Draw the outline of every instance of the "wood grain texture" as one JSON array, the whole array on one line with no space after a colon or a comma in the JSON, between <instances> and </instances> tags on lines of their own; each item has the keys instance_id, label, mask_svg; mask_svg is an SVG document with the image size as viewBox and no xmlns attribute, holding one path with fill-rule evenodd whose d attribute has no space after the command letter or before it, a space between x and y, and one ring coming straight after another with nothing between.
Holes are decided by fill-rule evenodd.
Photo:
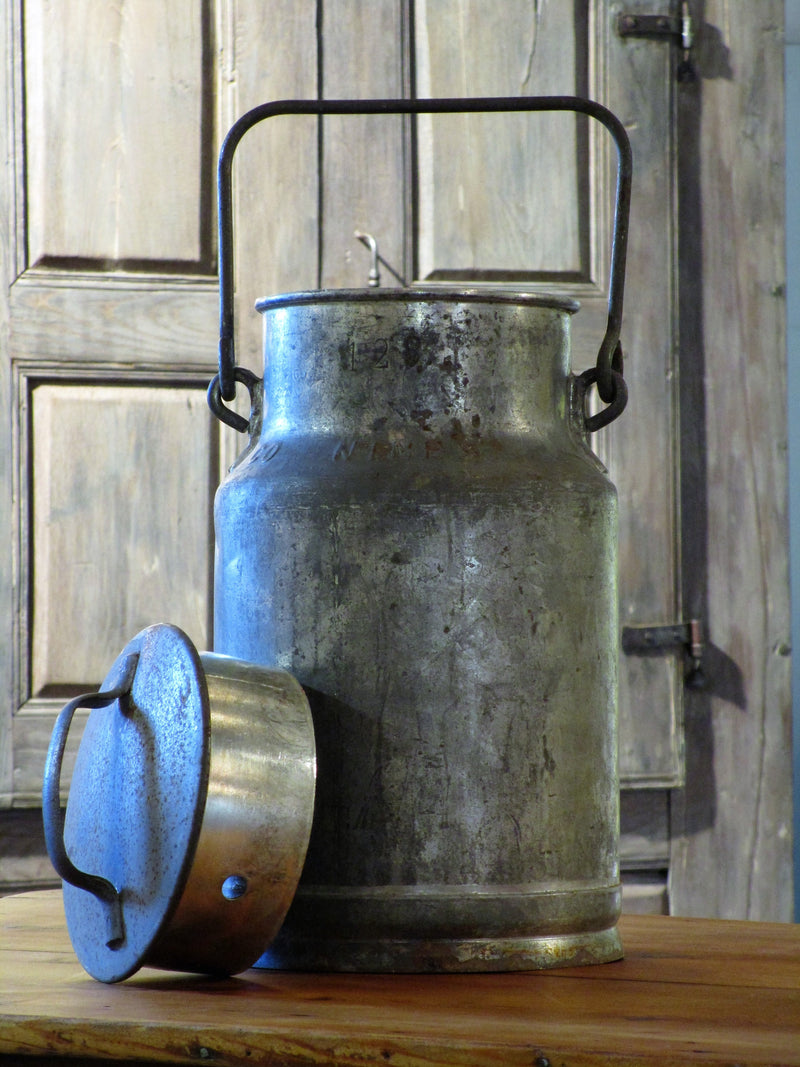
<instances>
[{"instance_id":1,"label":"wood grain texture","mask_svg":"<svg viewBox=\"0 0 800 1067\"><path fill-rule=\"evenodd\" d=\"M58 891L5 898L0 903L0 1056L80 1057L84 1064L96 1059L190 1064L204 1058L225 1067L242 1064L355 1065L393 1063L408 1067L526 1067L534 1064L621 1065L768 1064L773 1066L800 1064L800 929L788 926L633 916L621 922L627 958L614 964L536 973L481 975L311 975L251 971L223 981L144 970L120 986L103 986L84 975L68 944Z\"/></svg>"},{"instance_id":2,"label":"wood grain texture","mask_svg":"<svg viewBox=\"0 0 800 1067\"><path fill-rule=\"evenodd\" d=\"M674 241L674 56L664 42L619 38L608 25L608 105L624 122L631 141L634 167L624 325L622 339L630 401L622 417L600 436L599 446L620 495L619 549L620 627L680 621L679 579L678 478L675 447L679 423L675 372L677 336L675 297L676 263ZM683 774L682 692L683 682L683 654L673 649L654 656L620 656L620 772L625 784L654 787L680 784Z\"/></svg>"},{"instance_id":3,"label":"wood grain texture","mask_svg":"<svg viewBox=\"0 0 800 1067\"><path fill-rule=\"evenodd\" d=\"M407 225L407 122L398 116L329 117L323 120L322 145L322 209L320 243L321 283L323 288L366 287L371 255L354 236L355 229L374 235L380 255L403 275ZM406 48L403 0L386 0L378 5L365 0L327 0L322 5L322 97L328 99L400 98L407 94ZM381 281L383 287L395 286L398 281L383 267Z\"/></svg>"},{"instance_id":4,"label":"wood grain texture","mask_svg":"<svg viewBox=\"0 0 800 1067\"><path fill-rule=\"evenodd\" d=\"M118 362L132 365L157 364L169 368L199 367L210 380L216 368L218 337L218 286L215 280L204 281L173 277L122 274L108 275L29 271L11 289L14 349L18 361L55 362L65 369L77 364Z\"/></svg>"},{"instance_id":5,"label":"wood grain texture","mask_svg":"<svg viewBox=\"0 0 800 1067\"><path fill-rule=\"evenodd\" d=\"M203 38L199 32L202 0L189 0L155 5L145 0L71 0L68 19L62 18L62 5L52 0L27 0L25 5L27 178L30 263L63 258L104 261L169 260L199 265L204 245L201 211L201 181L205 180L203 152Z\"/></svg>"},{"instance_id":6,"label":"wood grain texture","mask_svg":"<svg viewBox=\"0 0 800 1067\"><path fill-rule=\"evenodd\" d=\"M681 222L683 286L681 305L685 334L681 371L684 382L684 598L690 610L708 621L707 689L691 695L687 707L687 788L675 798L672 902L677 913L788 920L792 910L789 606L785 400L785 368L782 2L775 0L752 4L707 0L696 52L698 76L681 103L683 215Z\"/></svg>"},{"instance_id":7,"label":"wood grain texture","mask_svg":"<svg viewBox=\"0 0 800 1067\"><path fill-rule=\"evenodd\" d=\"M12 805L22 811L41 807L42 785L45 755L48 748L56 716L67 699L51 699L27 702L15 715L14 728L14 759L12 789L0 799L5 805ZM62 801L66 801L71 776L84 725L88 717L88 712L78 711L69 733L62 769L61 782ZM53 874L43 839L39 837L36 842L40 854L39 870L47 881L52 880ZM0 866L0 887L6 881L5 858L4 854ZM31 811L31 815L37 815L41 822L41 812ZM39 888L33 884L27 888Z\"/></svg>"},{"instance_id":8,"label":"wood grain texture","mask_svg":"<svg viewBox=\"0 0 800 1067\"><path fill-rule=\"evenodd\" d=\"M262 319L252 308L257 298L318 286L319 273L318 252L319 213L318 196L318 135L316 118L279 116L259 124L244 137L234 157L234 221L238 363L263 374ZM227 78L221 86L219 109L232 122L251 108L265 102L297 98L314 99L318 94L317 0L274 0L248 3L221 3L223 18L221 46ZM228 131L220 129L220 138Z\"/></svg>"},{"instance_id":9,"label":"wood grain texture","mask_svg":"<svg viewBox=\"0 0 800 1067\"><path fill-rule=\"evenodd\" d=\"M212 553L210 480L216 465L215 440L203 389L174 387L160 390L146 385L64 384L41 384L31 392L30 433L32 444L31 528L32 630L30 693L35 697L53 691L74 694L93 690L101 682L120 651L135 634L153 622L170 622L182 628L201 650L210 645L210 575L207 561ZM184 453L192 457L192 464L164 461Z\"/></svg>"},{"instance_id":10,"label":"wood grain texture","mask_svg":"<svg viewBox=\"0 0 800 1067\"><path fill-rule=\"evenodd\" d=\"M219 473L219 430L202 397L216 361L218 299L211 255L213 220L210 0L176 0L156 6L144 0L70 4L69 17L51 0L1 0L8 126L1 202L9 255L2 261L3 362L4 411L0 519L12 572L2 593L11 632L0 648L10 663L2 672L4 721L0 727L0 806L36 803L50 725L61 701L53 694L103 677L114 657L140 626L177 613L199 644L207 644L211 498ZM57 395L66 405L36 404ZM31 691L53 695L31 703ZM82 680L64 682L76 669Z\"/></svg>"},{"instance_id":11,"label":"wood grain texture","mask_svg":"<svg viewBox=\"0 0 800 1067\"><path fill-rule=\"evenodd\" d=\"M445 277L454 271L542 272L546 275L568 272L589 276L580 230L589 210L581 191L587 157L577 158L577 121L568 115L476 115L419 118L420 277ZM527 0L507 0L501 8L470 0L441 0L416 4L415 19L418 94L423 97L510 96L577 94L585 80L588 58L582 45L581 18L572 3L531 5Z\"/></svg>"}]
</instances>

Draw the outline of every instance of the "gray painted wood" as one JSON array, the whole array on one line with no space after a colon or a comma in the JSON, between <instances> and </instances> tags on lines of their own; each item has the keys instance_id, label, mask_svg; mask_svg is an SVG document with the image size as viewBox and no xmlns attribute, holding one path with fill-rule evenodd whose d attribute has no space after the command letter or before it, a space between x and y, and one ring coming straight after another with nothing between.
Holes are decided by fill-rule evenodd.
<instances>
[{"instance_id":1,"label":"gray painted wood","mask_svg":"<svg viewBox=\"0 0 800 1067\"><path fill-rule=\"evenodd\" d=\"M54 711L65 702L63 698L57 701L31 699L15 717L14 734L13 804L15 809L38 808L41 804L42 782L44 760L54 723ZM75 715L68 738L62 766L61 789L62 799L66 804L71 776L88 712L80 710ZM4 875L0 874L0 885L5 879ZM0 812L0 828L4 824Z\"/></svg>"},{"instance_id":2,"label":"gray painted wood","mask_svg":"<svg viewBox=\"0 0 800 1067\"><path fill-rule=\"evenodd\" d=\"M178 625L201 650L210 646L210 558L213 552L209 479L217 467L216 440L203 389L173 386L155 391L149 383L123 383L118 376L114 384L42 383L31 391L29 406L31 533L31 646L29 690L32 697L81 693L100 683L121 650L137 632L157 621Z\"/></svg>"},{"instance_id":3,"label":"gray painted wood","mask_svg":"<svg viewBox=\"0 0 800 1067\"><path fill-rule=\"evenodd\" d=\"M39 365L45 361L72 367L78 364L103 366L121 362L133 368L149 366L159 375L190 368L201 377L210 378L216 367L216 341L218 334L218 288L216 280L166 275L33 270L26 271L12 287L10 296L14 325L15 350L20 364L26 361Z\"/></svg>"},{"instance_id":4,"label":"gray painted wood","mask_svg":"<svg viewBox=\"0 0 800 1067\"><path fill-rule=\"evenodd\" d=\"M622 337L630 399L625 415L602 436L601 448L620 495L619 565L620 569L620 626L637 626L681 620L682 610L679 595L678 479L675 444L678 429L675 357L678 342L674 292L675 262L673 206L675 135L673 125L676 54L668 43L617 37L609 11L606 24L608 56L606 101L627 126L634 157L634 185L631 212L631 244L626 282L626 310ZM623 780L632 785L669 786L681 782L683 770L682 699L682 654L669 653L653 657L622 656L620 666L620 767Z\"/></svg>"}]
</instances>

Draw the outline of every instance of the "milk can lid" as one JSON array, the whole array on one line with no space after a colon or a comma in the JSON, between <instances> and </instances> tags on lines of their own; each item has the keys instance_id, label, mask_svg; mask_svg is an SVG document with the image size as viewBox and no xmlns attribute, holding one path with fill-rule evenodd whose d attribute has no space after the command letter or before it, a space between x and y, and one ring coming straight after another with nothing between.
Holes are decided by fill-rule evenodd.
<instances>
[{"instance_id":1,"label":"milk can lid","mask_svg":"<svg viewBox=\"0 0 800 1067\"><path fill-rule=\"evenodd\" d=\"M67 721L54 731L45 777L44 809L49 789L58 807L59 740L62 754L70 719L77 707L91 707L75 763L63 827L63 847L70 865L89 878L89 887L64 883L64 904L70 936L78 958L90 975L106 983L121 980L137 970L177 907L192 865L204 813L210 762L210 713L207 686L198 652L182 630L161 624L146 628L127 645L112 666L98 694L77 698L61 711ZM45 809L45 825L49 851L58 850L59 827L49 826Z\"/></svg>"},{"instance_id":2,"label":"milk can lid","mask_svg":"<svg viewBox=\"0 0 800 1067\"><path fill-rule=\"evenodd\" d=\"M298 291L266 297L255 301L255 309L262 313L280 308L309 305L371 303L430 304L505 304L520 307L546 308L559 310L572 314L579 310L580 304L575 299L560 294L522 291L517 289L478 287L457 287L440 284L392 288L352 288Z\"/></svg>"}]
</instances>

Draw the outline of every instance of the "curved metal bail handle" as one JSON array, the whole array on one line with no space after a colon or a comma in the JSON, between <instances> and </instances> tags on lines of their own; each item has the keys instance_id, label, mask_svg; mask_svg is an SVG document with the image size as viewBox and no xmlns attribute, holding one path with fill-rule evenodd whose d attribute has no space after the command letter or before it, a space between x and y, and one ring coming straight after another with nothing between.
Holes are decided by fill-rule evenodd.
<instances>
[{"instance_id":1,"label":"curved metal bail handle","mask_svg":"<svg viewBox=\"0 0 800 1067\"><path fill-rule=\"evenodd\" d=\"M615 142L618 158L615 213L609 288L607 330L599 351L596 367L598 392L605 403L609 403L619 396L614 372L622 374L622 356L619 338L621 327L631 193L632 157L629 139L621 121L603 105L579 97L556 96L549 97L398 99L359 100L284 100L260 105L242 115L229 131L220 151L218 170L219 277L220 293L219 392L223 401L233 401L235 394L236 370L234 346L232 188L232 161L238 144L249 129L266 118L281 115L413 114L539 111L570 111L588 115L606 127Z\"/></svg>"},{"instance_id":2,"label":"curved metal bail handle","mask_svg":"<svg viewBox=\"0 0 800 1067\"><path fill-rule=\"evenodd\" d=\"M61 770L69 728L75 711L79 708L102 708L114 703L118 699L130 693L140 654L134 653L126 661L123 668L123 677L117 686L110 690L80 695L64 706L57 719L52 735L46 759L43 781L42 806L45 839L49 857L58 874L67 882L92 894L104 904L107 924L106 944L113 948L122 943L125 937L120 894L113 884L105 878L82 871L73 864L68 855L64 841L64 813L60 805L60 786Z\"/></svg>"}]
</instances>

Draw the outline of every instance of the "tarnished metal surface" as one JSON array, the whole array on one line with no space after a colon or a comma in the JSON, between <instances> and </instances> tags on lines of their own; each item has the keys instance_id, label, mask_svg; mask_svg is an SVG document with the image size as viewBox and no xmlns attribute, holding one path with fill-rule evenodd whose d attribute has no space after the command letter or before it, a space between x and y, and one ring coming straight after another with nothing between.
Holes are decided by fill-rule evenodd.
<instances>
[{"instance_id":1,"label":"tarnished metal surface","mask_svg":"<svg viewBox=\"0 0 800 1067\"><path fill-rule=\"evenodd\" d=\"M191 873L175 914L146 959L148 964L191 970L235 973L251 965L278 932L300 878L312 824L316 766L313 727L308 702L299 684L289 674L206 652L200 658L208 690L211 716L211 765L202 825Z\"/></svg>"},{"instance_id":2,"label":"tarnished metal surface","mask_svg":"<svg viewBox=\"0 0 800 1067\"><path fill-rule=\"evenodd\" d=\"M123 651L106 678L101 692L67 704L53 738L44 787L49 852L64 882L64 902L70 936L82 965L94 977L107 982L122 980L144 964L189 971L234 973L251 965L276 934L297 884L306 850L313 809L315 762L313 731L308 703L298 683L286 673L207 653L198 654L187 637L175 627L160 625L143 630ZM49 847L61 833L60 818L48 810L57 805L60 756L72 711L83 704L92 708L79 749L65 817L63 846ZM98 880L112 887L122 920L109 938L108 901L91 884Z\"/></svg>"},{"instance_id":3,"label":"tarnished metal surface","mask_svg":"<svg viewBox=\"0 0 800 1067\"><path fill-rule=\"evenodd\" d=\"M301 887L265 965L367 970L492 970L598 961L619 956L618 789L616 767L616 493L586 442L582 407L569 368L569 315L575 305L513 293L432 289L297 294L263 302L266 362L263 415L252 420L255 437L218 492L216 507L215 647L222 652L287 669L303 683L312 701L319 765L314 825Z\"/></svg>"}]
</instances>

